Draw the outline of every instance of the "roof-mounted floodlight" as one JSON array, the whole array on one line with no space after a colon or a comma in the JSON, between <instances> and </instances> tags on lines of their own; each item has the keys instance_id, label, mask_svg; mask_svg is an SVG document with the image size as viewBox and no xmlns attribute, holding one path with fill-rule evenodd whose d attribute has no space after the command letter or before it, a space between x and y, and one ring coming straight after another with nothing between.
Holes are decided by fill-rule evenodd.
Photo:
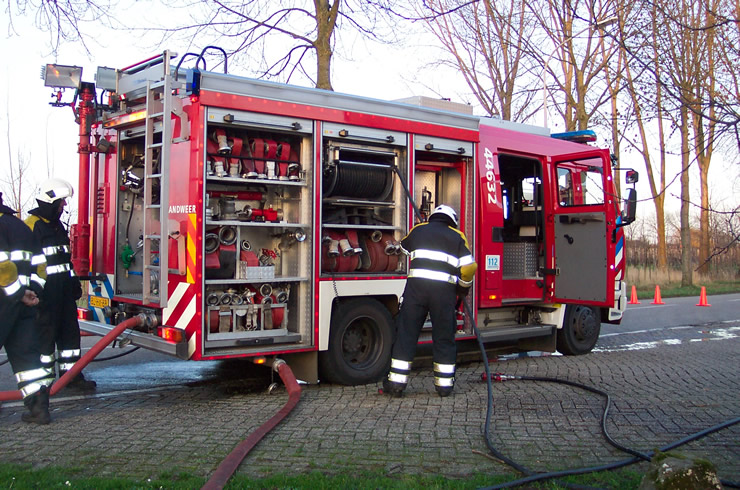
<instances>
[{"instance_id":1,"label":"roof-mounted floodlight","mask_svg":"<svg viewBox=\"0 0 740 490\"><path fill-rule=\"evenodd\" d=\"M82 68L83 67L52 64L46 64L42 72L42 77L45 82L45 86L59 88L79 88L81 80Z\"/></svg>"},{"instance_id":2,"label":"roof-mounted floodlight","mask_svg":"<svg viewBox=\"0 0 740 490\"><path fill-rule=\"evenodd\" d=\"M97 88L103 89L111 92L115 92L117 88L116 86L117 78L116 73L116 69L112 68L104 67L98 67L95 79Z\"/></svg>"},{"instance_id":3,"label":"roof-mounted floodlight","mask_svg":"<svg viewBox=\"0 0 740 490\"><path fill-rule=\"evenodd\" d=\"M97 71L95 79L97 87L108 91L116 91L117 75L117 70L113 68L105 67L97 67Z\"/></svg>"}]
</instances>

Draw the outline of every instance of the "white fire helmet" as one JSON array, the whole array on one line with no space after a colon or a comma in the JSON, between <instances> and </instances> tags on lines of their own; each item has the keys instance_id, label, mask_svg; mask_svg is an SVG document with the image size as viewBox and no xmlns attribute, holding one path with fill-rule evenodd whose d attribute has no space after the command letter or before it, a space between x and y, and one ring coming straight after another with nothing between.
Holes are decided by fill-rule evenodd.
<instances>
[{"instance_id":1,"label":"white fire helmet","mask_svg":"<svg viewBox=\"0 0 740 490\"><path fill-rule=\"evenodd\" d=\"M59 199L64 199L74 196L74 191L72 185L63 179L52 178L45 181L41 184L39 193L36 200L50 204Z\"/></svg>"},{"instance_id":2,"label":"white fire helmet","mask_svg":"<svg viewBox=\"0 0 740 490\"><path fill-rule=\"evenodd\" d=\"M431 214L430 217L436 214L442 214L450 218L453 222L455 226L458 226L458 222L457 215L454 209L447 205L442 204L442 205L437 206Z\"/></svg>"}]
</instances>

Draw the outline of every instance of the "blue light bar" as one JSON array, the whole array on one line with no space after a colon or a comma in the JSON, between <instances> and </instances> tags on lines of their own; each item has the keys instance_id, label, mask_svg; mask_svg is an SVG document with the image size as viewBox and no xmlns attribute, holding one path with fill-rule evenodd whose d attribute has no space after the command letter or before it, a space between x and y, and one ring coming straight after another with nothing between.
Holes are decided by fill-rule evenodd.
<instances>
[{"instance_id":1,"label":"blue light bar","mask_svg":"<svg viewBox=\"0 0 740 490\"><path fill-rule=\"evenodd\" d=\"M558 139L570 141L580 143L584 143L595 142L597 138L595 131L591 130L581 130L577 131L572 131L568 132L556 133L551 134L551 137Z\"/></svg>"}]
</instances>

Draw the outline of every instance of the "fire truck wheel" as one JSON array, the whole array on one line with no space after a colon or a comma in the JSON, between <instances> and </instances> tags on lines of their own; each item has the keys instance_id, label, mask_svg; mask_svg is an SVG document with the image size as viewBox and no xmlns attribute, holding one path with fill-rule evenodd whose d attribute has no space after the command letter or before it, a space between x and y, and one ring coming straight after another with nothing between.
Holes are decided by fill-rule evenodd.
<instances>
[{"instance_id":1,"label":"fire truck wheel","mask_svg":"<svg viewBox=\"0 0 740 490\"><path fill-rule=\"evenodd\" d=\"M393 320L387 309L378 300L368 299L354 299L336 304L332 317L328 351L320 352L319 365L322 379L334 383L346 385L360 385L378 381L387 371L389 366L393 333Z\"/></svg>"},{"instance_id":2,"label":"fire truck wheel","mask_svg":"<svg viewBox=\"0 0 740 490\"><path fill-rule=\"evenodd\" d=\"M595 345L599 337L601 324L600 319L599 312L593 308L587 306L577 305L567 305L563 327L557 331L557 350L564 355L580 355L589 353Z\"/></svg>"}]
</instances>

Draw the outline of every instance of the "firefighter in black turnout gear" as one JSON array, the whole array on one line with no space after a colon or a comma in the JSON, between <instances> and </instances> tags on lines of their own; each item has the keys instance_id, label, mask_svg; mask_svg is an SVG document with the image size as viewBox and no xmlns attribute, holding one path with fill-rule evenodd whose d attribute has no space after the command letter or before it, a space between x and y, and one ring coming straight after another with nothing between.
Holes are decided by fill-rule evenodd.
<instances>
[{"instance_id":1,"label":"firefighter in black turnout gear","mask_svg":"<svg viewBox=\"0 0 740 490\"><path fill-rule=\"evenodd\" d=\"M428 222L416 225L401 242L402 251L410 257L410 267L399 313L396 318L396 337L393 345L390 371L383 383L383 392L395 396L400 396L407 385L412 362L416 352L418 337L429 313L432 325L435 389L441 397L449 396L453 391L456 356L455 334L456 330L456 300L465 296L471 285L477 265L472 256L465 235L457 229L458 223L456 211L447 205L440 205L430 214Z\"/></svg>"},{"instance_id":2,"label":"firefighter in black turnout gear","mask_svg":"<svg viewBox=\"0 0 740 490\"><path fill-rule=\"evenodd\" d=\"M59 179L50 179L42 183L37 199L38 207L30 211L26 223L31 230L46 259L47 282L41 297L39 323L43 331L42 342L42 363L53 371L56 362L59 378L81 358L80 337L76 301L82 296L81 282L75 275L71 263L70 242L66 228L60 220L67 198L74 194L72 186L66 181ZM66 387L84 391L94 390L96 383L86 379L81 372Z\"/></svg>"},{"instance_id":3,"label":"firefighter in black turnout gear","mask_svg":"<svg viewBox=\"0 0 740 490\"><path fill-rule=\"evenodd\" d=\"M40 331L36 321L38 298L44 286L45 269L45 258L36 244L31 233L23 222L14 215L15 211L3 204L0 192L0 348L4 347L23 398L24 404L30 411L22 414L22 421L48 425L50 421L48 390L53 381L53 373L42 366L40 346L38 340Z\"/></svg>"}]
</instances>

